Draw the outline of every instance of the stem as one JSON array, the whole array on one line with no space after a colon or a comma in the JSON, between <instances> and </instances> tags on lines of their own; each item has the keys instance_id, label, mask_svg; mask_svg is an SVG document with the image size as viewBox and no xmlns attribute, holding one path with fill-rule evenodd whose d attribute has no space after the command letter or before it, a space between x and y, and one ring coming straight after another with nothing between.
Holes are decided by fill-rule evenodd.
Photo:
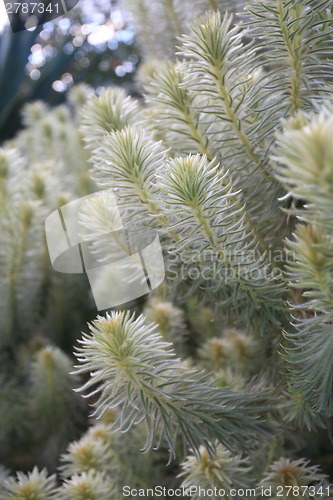
<instances>
[{"instance_id":1,"label":"stem","mask_svg":"<svg viewBox=\"0 0 333 500\"><path fill-rule=\"evenodd\" d=\"M333 307L333 298L331 292L330 286L329 277L325 275L325 277L323 276L321 271L316 268L315 271L315 275L317 279L319 286L319 288L324 297L330 306Z\"/></svg>"},{"instance_id":2,"label":"stem","mask_svg":"<svg viewBox=\"0 0 333 500\"><path fill-rule=\"evenodd\" d=\"M213 158L210 152L205 145L203 136L199 131L192 115L189 106L187 110L184 104L183 115L189 126L194 138L197 140L200 146L200 152L206 155L208 161L212 161ZM261 247L264 251L268 253L268 248L260 234L252 223L247 213L245 219L247 224L252 231L255 235ZM231 197L232 201L236 203L237 208L242 208L240 201L234 196ZM232 111L235 121L236 118L234 113L228 105L228 110ZM246 139L240 130L240 132L244 140ZM223 180L223 185L227 185L226 184ZM250 147L248 143L248 147ZM256 157L256 161L258 161Z\"/></svg>"},{"instance_id":3,"label":"stem","mask_svg":"<svg viewBox=\"0 0 333 500\"><path fill-rule=\"evenodd\" d=\"M225 88L222 84L222 75L221 71L217 70L217 64L214 69L216 69L215 76L217 83L219 93L224 103L225 108L225 112L232 124L237 136L239 140L242 144L249 157L253 162L262 172L268 182L276 182L274 178L273 178L267 173L260 160L254 152L252 147L248 139L238 126L238 122L237 117L234 111L231 107L229 103L229 96ZM268 248L259 232L252 223L247 213L246 218L247 223L251 228L257 239L261 247L264 251L268 253ZM237 202L238 207L240 202Z\"/></svg>"},{"instance_id":4,"label":"stem","mask_svg":"<svg viewBox=\"0 0 333 500\"><path fill-rule=\"evenodd\" d=\"M283 36L283 39L289 54L289 62L293 72L291 80L291 104L292 102L291 114L293 114L301 107L300 90L300 80L301 66L300 61L296 54L294 47L297 47L301 45L299 37L295 37L293 43L291 42L287 27L284 21L284 17L283 6L282 0L278 0L278 4L279 20Z\"/></svg>"},{"instance_id":5,"label":"stem","mask_svg":"<svg viewBox=\"0 0 333 500\"><path fill-rule=\"evenodd\" d=\"M214 9L215 11L219 9L218 8L217 1L215 0L209 0L210 5L213 11Z\"/></svg>"},{"instance_id":6,"label":"stem","mask_svg":"<svg viewBox=\"0 0 333 500\"><path fill-rule=\"evenodd\" d=\"M267 473L273 461L277 445L277 439L278 438L274 437L271 442L268 453L265 469L263 470L262 474Z\"/></svg>"},{"instance_id":7,"label":"stem","mask_svg":"<svg viewBox=\"0 0 333 500\"><path fill-rule=\"evenodd\" d=\"M197 220L202 227L205 234L208 238L214 251L220 256L227 267L234 270L237 281L243 289L247 292L252 288L245 284L243 280L239 276L239 272L237 268L232 263L227 256L225 252L220 246L216 238L208 220L204 217L201 217L201 215L197 210L194 214ZM253 295L257 298L257 294L254 289L252 291Z\"/></svg>"},{"instance_id":8,"label":"stem","mask_svg":"<svg viewBox=\"0 0 333 500\"><path fill-rule=\"evenodd\" d=\"M183 29L173 5L173 0L165 0L166 4L166 7L169 11L177 33L177 35L181 36L183 32Z\"/></svg>"},{"instance_id":9,"label":"stem","mask_svg":"<svg viewBox=\"0 0 333 500\"><path fill-rule=\"evenodd\" d=\"M149 10L146 6L144 1L140 0L136 4L135 15L136 19L135 20L140 27L144 26L144 29L140 29L140 35L147 47L150 54L153 58L158 58L157 53L155 45L152 40L151 36L151 31L145 29L146 25L150 23ZM133 8L133 4L130 6Z\"/></svg>"},{"instance_id":10,"label":"stem","mask_svg":"<svg viewBox=\"0 0 333 500\"><path fill-rule=\"evenodd\" d=\"M19 239L18 245L17 252L13 260L7 277L9 288L9 304L10 314L8 314L7 327L7 333L11 333L12 328L14 328L18 318L17 308L16 285L16 279L21 270L23 266L26 234L28 229L27 225L23 224Z\"/></svg>"},{"instance_id":11,"label":"stem","mask_svg":"<svg viewBox=\"0 0 333 500\"><path fill-rule=\"evenodd\" d=\"M231 107L229 103L229 96L225 88L221 82L223 78L221 71L216 71L216 78L218 82L218 89L221 96L223 100L225 108L225 112L232 124L236 134L239 140L242 144L249 157L257 167L259 167L268 182L272 182L272 177L267 173L262 164L260 160L254 152L252 147L248 139L245 135L240 129L238 125L237 117L234 111Z\"/></svg>"},{"instance_id":12,"label":"stem","mask_svg":"<svg viewBox=\"0 0 333 500\"><path fill-rule=\"evenodd\" d=\"M144 202L148 209L149 213L157 215L157 219L163 228L168 228L170 225L170 223L165 215L161 214L161 212L157 204L150 200L146 192L142 188L142 186L139 186L145 201ZM168 235L170 236L174 243L178 243L181 239L175 230L169 230ZM201 258L198 255L193 261L203 267L205 264Z\"/></svg>"},{"instance_id":13,"label":"stem","mask_svg":"<svg viewBox=\"0 0 333 500\"><path fill-rule=\"evenodd\" d=\"M213 158L211 154L205 145L205 142L203 136L199 131L197 127L193 117L189 111L185 109L184 108L183 113L184 117L188 124L190 128L192 134L199 144L200 148L200 152L206 156L208 160L208 161L212 161Z\"/></svg>"},{"instance_id":14,"label":"stem","mask_svg":"<svg viewBox=\"0 0 333 500\"><path fill-rule=\"evenodd\" d=\"M120 458L118 458L117 463L117 464L122 470L122 471L126 473L126 476L130 475L130 476L137 484L146 489L149 486L136 474L135 474L131 468L127 466L127 464Z\"/></svg>"}]
</instances>

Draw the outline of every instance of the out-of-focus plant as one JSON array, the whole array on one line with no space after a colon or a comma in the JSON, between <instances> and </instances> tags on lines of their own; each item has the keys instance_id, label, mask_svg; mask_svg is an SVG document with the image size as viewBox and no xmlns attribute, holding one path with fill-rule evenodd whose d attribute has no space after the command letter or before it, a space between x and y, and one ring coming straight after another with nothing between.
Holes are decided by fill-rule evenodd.
<instances>
[{"instance_id":1,"label":"out-of-focus plant","mask_svg":"<svg viewBox=\"0 0 333 500\"><path fill-rule=\"evenodd\" d=\"M86 425L86 410L81 398L75 397L73 380L69 375L73 361L63 351L70 353L76 330L81 328L92 305L88 292L83 286L85 277L57 274L50 269L44 230L45 218L50 211L75 197L87 194L95 189L88 176L88 160L80 133L77 129L78 110L88 97L89 91L87 87L76 88L71 97L71 108L62 106L51 109L41 102L26 105L23 114L25 129L0 150L0 223L3 241L0 252L1 313L0 328L1 362L0 456L11 466L25 467L37 463L54 468L60 452L64 451L69 440L76 438ZM24 443L25 453L20 453L17 448L18 443Z\"/></svg>"},{"instance_id":2,"label":"out-of-focus plant","mask_svg":"<svg viewBox=\"0 0 333 500\"><path fill-rule=\"evenodd\" d=\"M152 40L156 57L170 58L157 69L155 58L139 74L145 90L144 99L136 100L121 89L107 88L94 93L84 85L72 91L69 105L51 110L41 103L28 106L24 113L25 129L4 147L0 157L1 231L7 244L1 248L1 303L3 394L8 405L12 391L25 404L0 413L6 428L0 435L8 457L1 459L5 467L20 468L23 461L9 450L20 441L30 453L25 468L31 470L33 459L42 468L43 455L30 436L22 408L26 408L33 426L36 413L44 413L44 433L56 429L56 444L62 443L58 493L61 498L120 499L127 481L136 488L154 488L156 484L217 489L209 498L224 498L236 488L235 498L245 498L241 488L251 487L259 499L271 487L271 498L332 497L325 473L331 471L332 361L332 181L332 112L331 80L332 6L328 0L264 0L254 3L235 2L241 18L224 12L234 4L217 0L198 1L140 0L132 8L147 55ZM139 223L158 232L165 264L165 283L150 295L93 319L90 297L85 282L51 272L41 228L45 216L62 205L95 189L91 178L104 193L77 215L82 229L97 237L110 230L109 192L112 188L131 230ZM2 486L22 496L20 486L29 482L46 496L53 478L38 472L8 478L4 469ZM91 408L91 422L76 420L81 436L74 435L72 414L78 412L78 395L72 392L74 380ZM112 253L106 238L86 244L102 265ZM118 285L102 273L100 283L108 297ZM68 356L80 328L83 334L75 348L77 363L74 369ZM149 5L157 21L147 34L147 22ZM12 422L18 423L23 436L17 437ZM60 412L64 417L64 426L57 422ZM189 496L199 498L195 488Z\"/></svg>"},{"instance_id":3,"label":"out-of-focus plant","mask_svg":"<svg viewBox=\"0 0 333 500\"><path fill-rule=\"evenodd\" d=\"M97 87L103 85L124 83L129 91L133 89L132 77L139 59L136 50L133 46L133 35L131 27L126 25L120 10L114 3L97 1L89 2L81 0L78 5L64 16L44 23L36 28L13 33L8 24L4 24L0 33L0 141L12 136L19 124L22 107L25 102L41 98L51 104L58 104L64 101L64 92L75 83L85 82Z\"/></svg>"}]
</instances>

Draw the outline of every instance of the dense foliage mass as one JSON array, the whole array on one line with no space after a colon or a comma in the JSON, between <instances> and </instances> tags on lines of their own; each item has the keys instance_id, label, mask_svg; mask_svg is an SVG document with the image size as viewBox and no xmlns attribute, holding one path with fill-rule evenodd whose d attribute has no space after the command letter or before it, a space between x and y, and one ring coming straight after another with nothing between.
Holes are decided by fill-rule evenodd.
<instances>
[{"instance_id":1,"label":"dense foliage mass","mask_svg":"<svg viewBox=\"0 0 333 500\"><path fill-rule=\"evenodd\" d=\"M270 498L331 498L328 487L333 470L330 437L333 406L333 197L332 2L320 0L263 0L246 4L219 0L128 0L146 59L139 72L144 97L137 100L118 88L105 88L97 95L85 86L73 88L67 105L50 110L38 102L24 108L25 129L0 150L0 224L4 242L0 250L1 296L1 358L0 458L5 467L0 468L1 499L109 500L124 497L123 489L200 487L210 491L206 498L227 498L236 487L238 499L244 498L243 488L253 488L257 499L265 497L264 488L272 488ZM165 283L150 294L94 319L94 305L86 276L56 273L51 270L43 227L46 216L73 199L107 187L113 189L124 220L134 236L144 227L158 231L165 263ZM100 195L78 215L83 233L95 236L108 234L113 215L107 195ZM103 263L108 255L110 240L103 238L90 249ZM99 285L110 298L116 285L111 273L102 274ZM114 239L111 250L130 256L122 241ZM189 496L200 499L196 488Z\"/></svg>"}]
</instances>

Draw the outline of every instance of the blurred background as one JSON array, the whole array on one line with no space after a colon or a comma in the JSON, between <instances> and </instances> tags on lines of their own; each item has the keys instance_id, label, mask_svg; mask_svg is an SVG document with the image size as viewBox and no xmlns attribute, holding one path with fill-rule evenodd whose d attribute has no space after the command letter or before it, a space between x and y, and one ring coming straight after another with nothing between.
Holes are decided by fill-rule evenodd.
<instances>
[{"instance_id":1,"label":"blurred background","mask_svg":"<svg viewBox=\"0 0 333 500\"><path fill-rule=\"evenodd\" d=\"M50 264L45 238L44 225L46 216L65 203L97 190L89 175L89 156L79 130L81 110L92 88L99 93L104 86L120 86L131 95L137 93L134 77L139 61L139 54L134 42L134 30L116 0L81 0L67 14L29 29L14 32L7 16L4 2L0 2L0 314L0 464L12 470L31 470L35 464L54 470L61 452L65 452L68 442L79 437L89 424L86 402L72 391L79 382L69 375L73 365L73 345L88 321L95 317L96 311L86 275L68 275L54 272Z\"/></svg>"},{"instance_id":2,"label":"blurred background","mask_svg":"<svg viewBox=\"0 0 333 500\"><path fill-rule=\"evenodd\" d=\"M77 5L66 14L36 27L14 33L10 26L4 3L0 1L0 141L11 138L22 126L21 113L23 104L40 98L52 106L60 104L64 101L66 92L75 84L84 82L95 88L114 84L121 85L130 93L135 93L133 75L139 62L139 55L134 42L134 31L116 0L80 0Z\"/></svg>"}]
</instances>

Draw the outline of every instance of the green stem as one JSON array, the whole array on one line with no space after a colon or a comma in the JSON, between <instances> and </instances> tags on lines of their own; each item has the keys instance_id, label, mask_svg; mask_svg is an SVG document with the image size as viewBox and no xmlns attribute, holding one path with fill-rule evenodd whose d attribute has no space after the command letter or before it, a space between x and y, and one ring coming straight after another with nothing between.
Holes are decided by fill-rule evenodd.
<instances>
[{"instance_id":1,"label":"green stem","mask_svg":"<svg viewBox=\"0 0 333 500\"><path fill-rule=\"evenodd\" d=\"M291 38L284 20L283 4L282 0L278 0L278 6L279 20L283 36L284 42L289 54L289 62L292 70L291 87L291 96L290 96L292 105L291 114L293 114L301 107L300 90L300 84L301 64L299 59L297 56L295 48L301 45L300 37L295 37L292 43Z\"/></svg>"},{"instance_id":2,"label":"green stem","mask_svg":"<svg viewBox=\"0 0 333 500\"><path fill-rule=\"evenodd\" d=\"M329 280L328 276L323 277L322 273L317 269L316 268L315 272L319 286L320 291L322 292L326 300L331 307L333 307L333 298L331 293L331 289L329 285Z\"/></svg>"},{"instance_id":3,"label":"green stem","mask_svg":"<svg viewBox=\"0 0 333 500\"><path fill-rule=\"evenodd\" d=\"M121 459L118 459L117 461L117 465L120 467L123 472L125 472L126 477L130 476L139 486L146 489L148 486L138 475L134 473L132 469L127 466L125 462Z\"/></svg>"},{"instance_id":4,"label":"green stem","mask_svg":"<svg viewBox=\"0 0 333 500\"><path fill-rule=\"evenodd\" d=\"M199 131L192 115L189 110L185 109L183 110L182 110L184 118L188 124L191 131L192 135L199 145L199 149L202 154L206 155L208 161L212 161L213 158L210 152L207 148L202 134Z\"/></svg>"},{"instance_id":5,"label":"green stem","mask_svg":"<svg viewBox=\"0 0 333 500\"><path fill-rule=\"evenodd\" d=\"M265 474L269 469L273 461L277 445L277 439L278 438L274 437L271 442L268 453L265 469L264 469L262 474Z\"/></svg>"},{"instance_id":6,"label":"green stem","mask_svg":"<svg viewBox=\"0 0 333 500\"><path fill-rule=\"evenodd\" d=\"M135 17L137 17L136 21L139 26L144 27L144 29L140 29L140 33L139 33L142 38L144 43L147 47L151 57L157 59L158 57L156 49L151 37L151 31L146 29L146 25L150 23L149 8L148 10L145 3L143 0L139 0L136 7L135 12Z\"/></svg>"},{"instance_id":7,"label":"green stem","mask_svg":"<svg viewBox=\"0 0 333 500\"><path fill-rule=\"evenodd\" d=\"M17 311L16 284L16 279L23 267L24 256L26 235L28 229L27 225L23 224L18 243L17 252L13 259L11 267L8 274L7 279L9 287L9 304L10 314L8 314L7 327L8 333L10 333L13 327L14 329L18 314Z\"/></svg>"},{"instance_id":8,"label":"green stem","mask_svg":"<svg viewBox=\"0 0 333 500\"><path fill-rule=\"evenodd\" d=\"M194 119L190 111L184 105L184 109L182 110L184 118L188 124L190 128L191 132L193 136L197 141L200 147L200 152L206 155L208 161L212 161L213 157L208 149L205 145L204 139L202 135L199 131L196 124ZM262 249L268 254L268 248L260 234L252 223L247 213L246 214L245 219L248 226L256 237ZM232 200L236 205L238 209L242 208L240 201L234 196L232 196ZM235 120L236 119L234 113L232 112ZM242 134L243 139L245 140L245 136ZM228 110L232 111L230 107L228 107ZM225 181L223 181L223 185L226 185Z\"/></svg>"},{"instance_id":9,"label":"green stem","mask_svg":"<svg viewBox=\"0 0 333 500\"><path fill-rule=\"evenodd\" d=\"M210 5L212 10L217 11L215 10L219 10L218 9L217 1L215 0L209 0Z\"/></svg>"},{"instance_id":10,"label":"green stem","mask_svg":"<svg viewBox=\"0 0 333 500\"><path fill-rule=\"evenodd\" d=\"M166 8L167 8L170 14L172 20L175 27L176 32L178 36L181 36L183 32L183 29L176 12L175 11L173 3L173 0L165 0L166 4Z\"/></svg>"},{"instance_id":11,"label":"green stem","mask_svg":"<svg viewBox=\"0 0 333 500\"><path fill-rule=\"evenodd\" d=\"M239 271L237 267L233 265L233 264L227 256L224 250L220 246L213 231L207 218L206 218L196 211L194 214L197 220L203 229L203 231L208 238L214 251L219 255L227 267L233 269L237 281L241 287L247 292L251 290L253 295L257 298L257 295L254 289L253 291L250 286L246 285L239 275Z\"/></svg>"},{"instance_id":12,"label":"green stem","mask_svg":"<svg viewBox=\"0 0 333 500\"><path fill-rule=\"evenodd\" d=\"M268 182L277 182L266 171L260 160L254 152L252 147L248 139L245 134L241 131L238 125L238 120L236 115L229 103L229 96L225 88L222 83L222 76L221 71L216 70L215 76L218 83L217 84L219 93L224 103L225 112L232 124L236 134L239 140L243 146L246 152L249 157L253 162L262 172L264 176ZM261 247L264 251L268 253L268 248L259 232L252 223L247 213L246 218L247 223L255 235ZM239 202L237 202L237 206L239 206Z\"/></svg>"},{"instance_id":13,"label":"green stem","mask_svg":"<svg viewBox=\"0 0 333 500\"><path fill-rule=\"evenodd\" d=\"M272 177L267 173L258 156L254 153L253 148L245 134L243 133L238 125L238 120L236 115L229 103L229 95L226 89L222 83L223 78L221 71L216 71L216 78L218 82L218 89L219 93L223 100L226 114L233 126L235 132L239 140L243 146L246 152L249 157L253 162L263 173L267 181L270 182L272 181Z\"/></svg>"}]
</instances>

